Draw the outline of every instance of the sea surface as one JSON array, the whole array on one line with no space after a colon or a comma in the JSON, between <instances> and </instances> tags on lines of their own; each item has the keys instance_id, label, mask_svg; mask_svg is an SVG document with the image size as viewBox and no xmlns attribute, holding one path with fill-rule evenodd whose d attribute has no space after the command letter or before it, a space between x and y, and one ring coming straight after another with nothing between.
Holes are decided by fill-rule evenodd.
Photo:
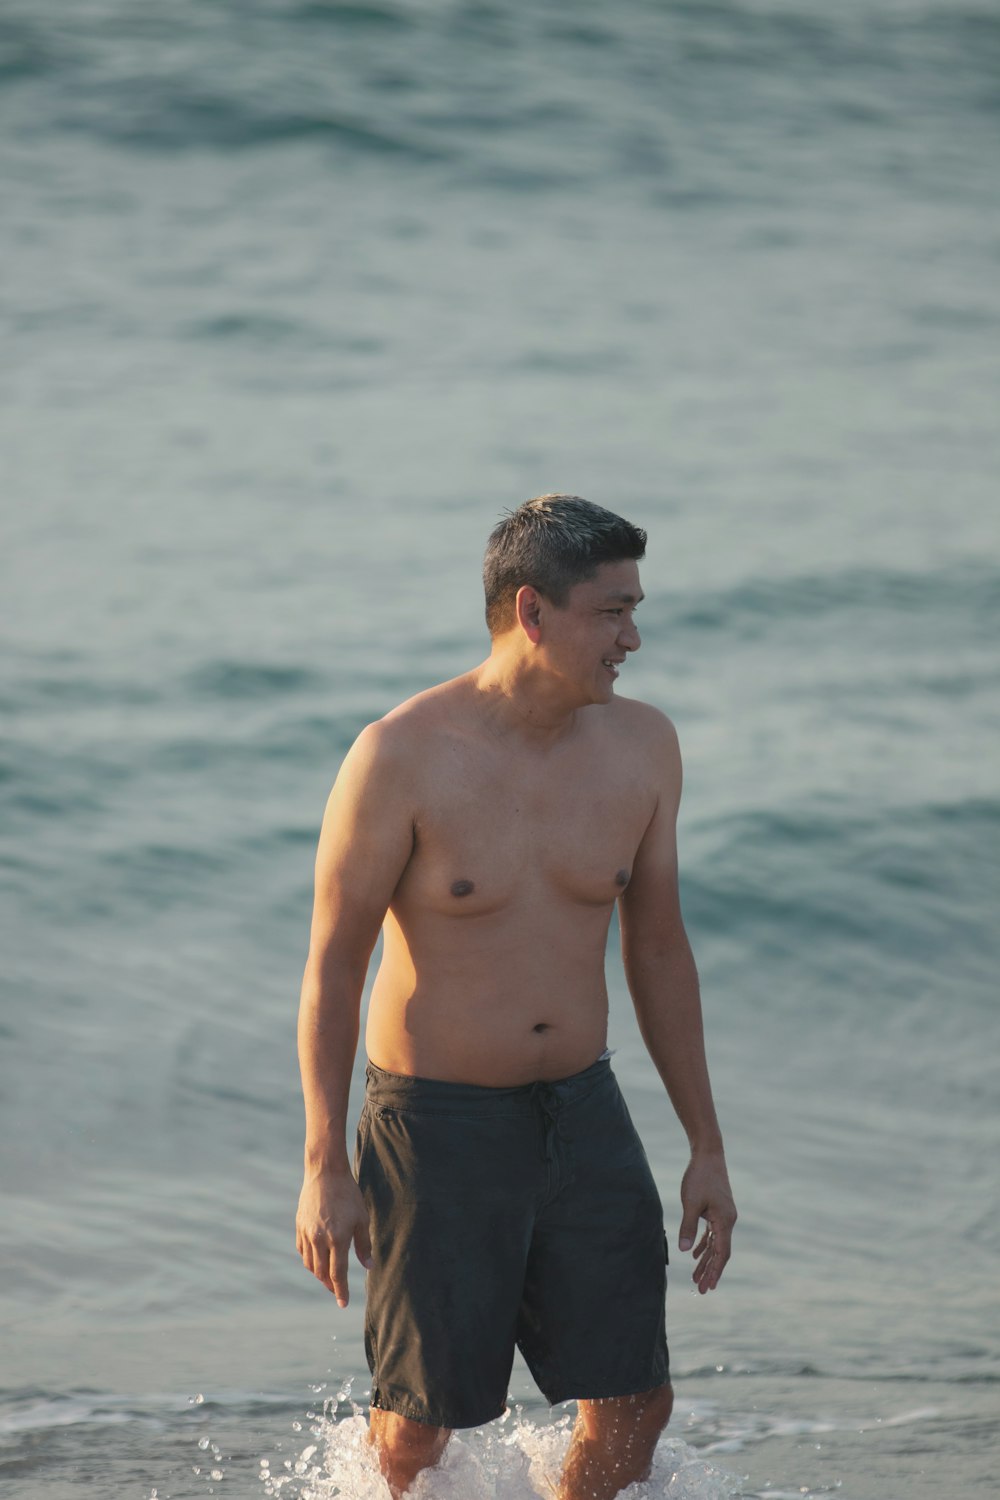
<instances>
[{"instance_id":1,"label":"sea surface","mask_svg":"<svg viewBox=\"0 0 1000 1500\"><path fill-rule=\"evenodd\" d=\"M676 1253L667 1308L678 1408L652 1477L634 1499L984 1500L1000 1492L1000 1139L998 988L1000 729L1000 12L990 0L617 0L165 0L3 0L0 15L1 993L0 1480L11 1500L384 1497L365 1448L361 1278L344 1313L296 1261L292 1228L303 1131L293 1038L318 822L341 757L362 725L486 654L478 569L487 533L503 511L544 490L579 492L648 527L642 645L618 686L673 715L687 760L680 833L685 913L702 974L711 1065L741 1213L734 1258L717 1293L698 1299ZM568 1414L548 1411L518 1364L508 1420L457 1442L424 1496L510 1500L549 1494ZM608 953L615 1065L650 1155L676 1242L683 1138L639 1040L613 942Z\"/></svg>"}]
</instances>

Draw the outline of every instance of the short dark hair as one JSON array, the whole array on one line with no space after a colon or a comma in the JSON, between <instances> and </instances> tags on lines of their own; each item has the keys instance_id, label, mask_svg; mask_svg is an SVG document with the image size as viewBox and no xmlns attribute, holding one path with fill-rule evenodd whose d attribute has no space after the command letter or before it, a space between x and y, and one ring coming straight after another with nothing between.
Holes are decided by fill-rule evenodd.
<instances>
[{"instance_id":1,"label":"short dark hair","mask_svg":"<svg viewBox=\"0 0 1000 1500\"><path fill-rule=\"evenodd\" d=\"M486 601L486 622L492 637L512 627L518 588L528 584L557 606L563 606L573 585L592 578L602 563L641 559L645 553L647 533L617 515L576 495L551 494L533 498L505 516L491 533L485 554L483 575Z\"/></svg>"}]
</instances>

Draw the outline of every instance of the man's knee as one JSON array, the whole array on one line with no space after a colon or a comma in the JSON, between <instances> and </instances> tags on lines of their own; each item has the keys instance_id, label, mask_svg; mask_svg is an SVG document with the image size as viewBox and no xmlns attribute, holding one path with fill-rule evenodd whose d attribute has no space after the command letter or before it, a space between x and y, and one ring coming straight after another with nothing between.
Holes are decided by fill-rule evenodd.
<instances>
[{"instance_id":1,"label":"man's knee","mask_svg":"<svg viewBox=\"0 0 1000 1500\"><path fill-rule=\"evenodd\" d=\"M623 1397L579 1402L578 1420L565 1464L559 1495L560 1500L576 1500L585 1495L612 1497L634 1482L648 1477L657 1443L671 1413L673 1394L669 1383L642 1393Z\"/></svg>"},{"instance_id":2,"label":"man's knee","mask_svg":"<svg viewBox=\"0 0 1000 1500\"><path fill-rule=\"evenodd\" d=\"M623 1398L617 1424L622 1431L653 1446L669 1422L673 1406L673 1390L669 1383L631 1397Z\"/></svg>"},{"instance_id":3,"label":"man's knee","mask_svg":"<svg viewBox=\"0 0 1000 1500\"><path fill-rule=\"evenodd\" d=\"M403 1470L417 1472L438 1462L451 1435L451 1430L412 1420L390 1412L372 1409L370 1424L371 1439L376 1445L384 1467L387 1462L394 1471Z\"/></svg>"},{"instance_id":4,"label":"man's knee","mask_svg":"<svg viewBox=\"0 0 1000 1500\"><path fill-rule=\"evenodd\" d=\"M623 1397L579 1403L582 1427L587 1438L615 1446L633 1441L637 1438L654 1444L669 1421L673 1405L673 1391L669 1382L645 1392Z\"/></svg>"},{"instance_id":5,"label":"man's knee","mask_svg":"<svg viewBox=\"0 0 1000 1500\"><path fill-rule=\"evenodd\" d=\"M672 1386L667 1383L636 1398L638 1405L637 1424L657 1436L664 1430L668 1423L672 1412L674 1398Z\"/></svg>"}]
</instances>

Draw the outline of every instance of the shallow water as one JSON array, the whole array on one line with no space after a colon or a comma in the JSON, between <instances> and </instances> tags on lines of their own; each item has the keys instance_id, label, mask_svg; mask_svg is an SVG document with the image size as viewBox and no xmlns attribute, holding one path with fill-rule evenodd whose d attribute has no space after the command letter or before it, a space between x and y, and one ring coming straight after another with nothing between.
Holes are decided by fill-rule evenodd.
<instances>
[{"instance_id":1,"label":"shallow water","mask_svg":"<svg viewBox=\"0 0 1000 1500\"><path fill-rule=\"evenodd\" d=\"M620 685L675 717L687 760L681 830L684 907L703 977L711 1059L741 1213L736 1256L717 1295L696 1299L675 1255L668 1309L678 1407L652 1490L679 1500L728 1492L699 1462L736 1474L744 1494L923 1500L994 1495L1000 1355L996 962L1000 565L995 476L1000 466L1000 213L995 174L1000 24L965 0L850 0L823 17L795 0L660 5L405 3L177 3L155 15L128 0L9 0L0 19L0 180L5 276L0 292L0 485L4 506L0 776L3 906L0 1473L13 1496L262 1494L261 1468L325 1497L358 1429L346 1401L334 1425L322 1405L348 1381L363 1405L360 1286L342 1316L296 1263L290 1235L302 1143L293 1023L318 822L338 762L361 724L485 652L477 563L499 511L545 489L577 490L648 527L642 647ZM676 1234L682 1141L637 1035L613 952L611 1046ZM518 1365L508 1425L455 1447L462 1482L513 1500L529 1458L561 1440ZM681 1440L697 1453L676 1481L666 1475Z\"/></svg>"}]
</instances>

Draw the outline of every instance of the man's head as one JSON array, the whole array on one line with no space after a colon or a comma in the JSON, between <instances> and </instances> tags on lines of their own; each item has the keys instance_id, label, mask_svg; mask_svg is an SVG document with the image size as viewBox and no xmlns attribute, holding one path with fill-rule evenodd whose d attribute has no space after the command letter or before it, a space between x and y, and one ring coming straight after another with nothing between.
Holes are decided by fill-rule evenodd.
<instances>
[{"instance_id":1,"label":"man's head","mask_svg":"<svg viewBox=\"0 0 1000 1500\"><path fill-rule=\"evenodd\" d=\"M532 498L504 518L492 531L483 561L487 624L492 638L503 634L514 626L516 619L515 604L519 588L528 585L557 607L564 606L574 585L592 579L602 564L643 558L647 539L645 531L603 508L577 496L557 494Z\"/></svg>"}]
</instances>

